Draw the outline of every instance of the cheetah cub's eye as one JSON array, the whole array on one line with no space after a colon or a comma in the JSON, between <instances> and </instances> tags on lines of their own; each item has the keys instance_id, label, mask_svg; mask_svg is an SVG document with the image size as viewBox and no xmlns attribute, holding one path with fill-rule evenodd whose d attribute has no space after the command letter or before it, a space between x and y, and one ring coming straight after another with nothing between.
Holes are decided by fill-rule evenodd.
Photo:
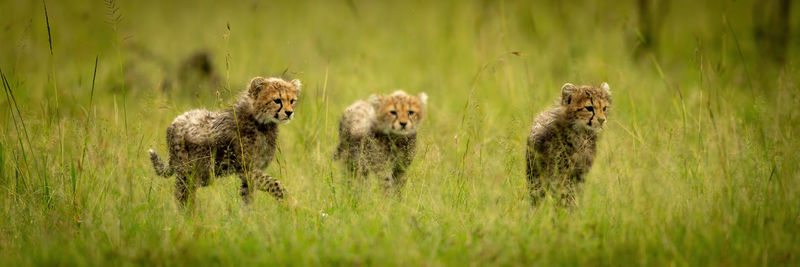
<instances>
[{"instance_id":1,"label":"cheetah cub's eye","mask_svg":"<svg viewBox=\"0 0 800 267\"><path fill-rule=\"evenodd\" d=\"M290 102L290 104L294 104L296 100L295 99L291 99Z\"/></svg>"},{"instance_id":2,"label":"cheetah cub's eye","mask_svg":"<svg viewBox=\"0 0 800 267\"><path fill-rule=\"evenodd\" d=\"M590 112L594 112L594 108L591 106L586 106L585 109Z\"/></svg>"},{"instance_id":3,"label":"cheetah cub's eye","mask_svg":"<svg viewBox=\"0 0 800 267\"><path fill-rule=\"evenodd\" d=\"M396 116L397 114L398 113L394 110L391 110L390 113L391 114Z\"/></svg>"},{"instance_id":4,"label":"cheetah cub's eye","mask_svg":"<svg viewBox=\"0 0 800 267\"><path fill-rule=\"evenodd\" d=\"M274 99L273 101L275 102L273 103L280 104L282 103L281 99Z\"/></svg>"},{"instance_id":5,"label":"cheetah cub's eye","mask_svg":"<svg viewBox=\"0 0 800 267\"><path fill-rule=\"evenodd\" d=\"M607 106L602 108L604 109L603 110L604 112L607 111Z\"/></svg>"},{"instance_id":6,"label":"cheetah cub's eye","mask_svg":"<svg viewBox=\"0 0 800 267\"><path fill-rule=\"evenodd\" d=\"M413 110L409 110L411 111L408 111L408 115L413 116L415 112Z\"/></svg>"}]
</instances>

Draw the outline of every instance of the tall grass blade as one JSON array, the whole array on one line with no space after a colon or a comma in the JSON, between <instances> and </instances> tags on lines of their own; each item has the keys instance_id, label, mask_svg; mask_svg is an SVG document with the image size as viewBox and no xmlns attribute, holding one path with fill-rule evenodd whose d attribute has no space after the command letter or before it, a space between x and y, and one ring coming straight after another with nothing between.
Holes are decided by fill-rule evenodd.
<instances>
[{"instance_id":1,"label":"tall grass blade","mask_svg":"<svg viewBox=\"0 0 800 267\"><path fill-rule=\"evenodd\" d=\"M48 36L48 40L50 55L52 56L54 55L53 50L51 30L49 21L49 17L47 9L46 1L44 0L42 0L43 5L44 7L44 11L46 20L46 24Z\"/></svg>"}]
</instances>

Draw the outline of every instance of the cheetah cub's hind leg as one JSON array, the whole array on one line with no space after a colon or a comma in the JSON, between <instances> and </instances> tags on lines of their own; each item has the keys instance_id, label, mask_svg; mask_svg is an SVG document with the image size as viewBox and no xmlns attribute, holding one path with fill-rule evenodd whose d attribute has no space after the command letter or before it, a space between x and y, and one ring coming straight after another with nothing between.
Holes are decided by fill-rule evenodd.
<instances>
[{"instance_id":1,"label":"cheetah cub's hind leg","mask_svg":"<svg viewBox=\"0 0 800 267\"><path fill-rule=\"evenodd\" d=\"M185 175L180 174L176 177L174 194L180 206L184 208L188 204L190 205L194 203L194 196L196 192L196 186L193 180Z\"/></svg>"}]
</instances>

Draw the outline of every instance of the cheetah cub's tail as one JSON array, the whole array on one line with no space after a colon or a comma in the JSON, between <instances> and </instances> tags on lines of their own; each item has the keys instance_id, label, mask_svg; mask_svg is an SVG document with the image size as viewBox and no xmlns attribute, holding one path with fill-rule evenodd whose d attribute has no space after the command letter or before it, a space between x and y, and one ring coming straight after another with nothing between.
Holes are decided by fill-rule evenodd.
<instances>
[{"instance_id":1,"label":"cheetah cub's tail","mask_svg":"<svg viewBox=\"0 0 800 267\"><path fill-rule=\"evenodd\" d=\"M165 177L169 177L173 175L173 169L170 167L166 166L164 162L158 155L154 150L150 149L149 151L150 157L151 160L156 173L161 176Z\"/></svg>"}]
</instances>

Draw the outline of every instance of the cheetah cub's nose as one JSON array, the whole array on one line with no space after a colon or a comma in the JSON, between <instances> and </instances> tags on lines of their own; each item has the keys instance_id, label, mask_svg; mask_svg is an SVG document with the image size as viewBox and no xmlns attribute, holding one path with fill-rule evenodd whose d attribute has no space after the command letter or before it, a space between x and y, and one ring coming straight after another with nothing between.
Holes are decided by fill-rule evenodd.
<instances>
[{"instance_id":1,"label":"cheetah cub's nose","mask_svg":"<svg viewBox=\"0 0 800 267\"><path fill-rule=\"evenodd\" d=\"M598 121L602 124L607 120L604 118L599 118Z\"/></svg>"},{"instance_id":2,"label":"cheetah cub's nose","mask_svg":"<svg viewBox=\"0 0 800 267\"><path fill-rule=\"evenodd\" d=\"M407 124L407 122L401 122L399 123L401 127L401 128L405 129L405 128Z\"/></svg>"},{"instance_id":3,"label":"cheetah cub's nose","mask_svg":"<svg viewBox=\"0 0 800 267\"><path fill-rule=\"evenodd\" d=\"M291 116L292 113L293 115L293 112L291 111L285 111L285 113L287 116L287 117Z\"/></svg>"}]
</instances>

